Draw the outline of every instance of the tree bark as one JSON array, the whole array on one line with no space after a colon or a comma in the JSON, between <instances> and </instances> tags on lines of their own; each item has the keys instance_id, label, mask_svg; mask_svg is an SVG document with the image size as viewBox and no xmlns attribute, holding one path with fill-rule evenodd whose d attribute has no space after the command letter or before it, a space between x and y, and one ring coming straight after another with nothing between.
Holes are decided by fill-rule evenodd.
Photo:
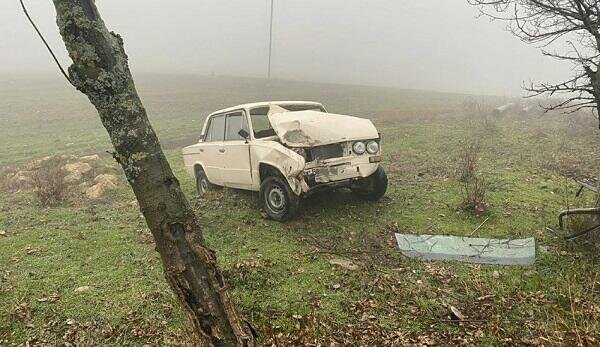
<instances>
[{"instance_id":1,"label":"tree bark","mask_svg":"<svg viewBox=\"0 0 600 347\"><path fill-rule=\"evenodd\" d=\"M194 213L168 163L138 95L129 68L121 37L116 33L108 31L93 0L53 0L57 15L57 24L73 64L68 68L70 81L77 89L86 95L97 110L104 126L108 132L115 150L113 156L122 167L139 203L140 208L153 235L156 245L156 250L160 253L167 281L192 322L201 346L254 346L255 342L251 327L238 313L216 262L215 253L205 246L200 227Z\"/></svg>"}]
</instances>

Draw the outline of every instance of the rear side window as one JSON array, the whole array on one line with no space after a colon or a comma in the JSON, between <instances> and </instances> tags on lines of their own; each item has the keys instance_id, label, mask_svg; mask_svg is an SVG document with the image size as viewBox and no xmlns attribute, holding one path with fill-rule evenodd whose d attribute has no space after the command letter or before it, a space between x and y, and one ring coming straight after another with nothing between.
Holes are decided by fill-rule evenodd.
<instances>
[{"instance_id":1,"label":"rear side window","mask_svg":"<svg viewBox=\"0 0 600 347\"><path fill-rule=\"evenodd\" d=\"M225 115L217 116L211 118L208 129L207 129L205 141L207 142L214 141L223 141L225 132Z\"/></svg>"},{"instance_id":2,"label":"rear side window","mask_svg":"<svg viewBox=\"0 0 600 347\"><path fill-rule=\"evenodd\" d=\"M248 127L246 119L244 116L243 112L240 111L227 115L227 119L225 136L225 140L229 141L234 140L244 140L238 133L241 129L248 131Z\"/></svg>"}]
</instances>

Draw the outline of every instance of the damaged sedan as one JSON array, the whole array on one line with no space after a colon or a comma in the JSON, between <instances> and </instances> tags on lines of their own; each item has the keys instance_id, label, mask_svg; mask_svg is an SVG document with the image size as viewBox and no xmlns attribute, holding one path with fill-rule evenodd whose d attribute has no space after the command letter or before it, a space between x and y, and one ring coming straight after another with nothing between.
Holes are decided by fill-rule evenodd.
<instances>
[{"instance_id":1,"label":"damaged sedan","mask_svg":"<svg viewBox=\"0 0 600 347\"><path fill-rule=\"evenodd\" d=\"M271 219L283 221L291 218L297 213L301 198L322 190L344 187L351 189L358 197L371 201L379 200L387 190L387 177L381 164L381 137L370 120L350 116L328 113L322 105L314 102L292 101L266 102L241 105L214 112L206 118L200 141L196 144L183 148L183 156L186 169L196 180L198 194L202 195L217 186L258 191L262 208Z\"/></svg>"}]
</instances>

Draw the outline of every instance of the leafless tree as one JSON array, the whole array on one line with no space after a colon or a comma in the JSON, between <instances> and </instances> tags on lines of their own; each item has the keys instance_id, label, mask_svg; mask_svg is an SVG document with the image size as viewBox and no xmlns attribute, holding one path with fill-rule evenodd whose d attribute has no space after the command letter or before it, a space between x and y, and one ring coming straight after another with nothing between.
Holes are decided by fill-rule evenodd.
<instances>
[{"instance_id":1,"label":"leafless tree","mask_svg":"<svg viewBox=\"0 0 600 347\"><path fill-rule=\"evenodd\" d=\"M109 32L101 18L94 0L53 0L57 15L57 24L73 64L68 68L68 74L60 67L70 83L87 96L98 112L104 126L108 132L115 150L113 156L121 166L137 198L140 208L153 235L157 250L161 257L167 281L192 322L198 337L198 346L255 346L254 337L251 328L238 313L217 264L215 253L206 246L197 219L168 163L136 90L121 37L113 32Z\"/></svg>"},{"instance_id":2,"label":"leafless tree","mask_svg":"<svg viewBox=\"0 0 600 347\"><path fill-rule=\"evenodd\" d=\"M548 110L560 110L567 113L572 113L584 109L590 109L597 118L600 113L600 10L599 0L466 0L472 5L477 6L482 14L496 20L502 20L508 22L508 29L516 36L526 43L538 45L545 56L571 63L573 67L573 75L564 81L556 83L549 83L531 84L524 88L534 96L544 95L553 96L561 96L560 100L547 106L541 106ZM563 51L549 50L558 42L567 43ZM600 129L600 117L598 124Z\"/></svg>"}]
</instances>

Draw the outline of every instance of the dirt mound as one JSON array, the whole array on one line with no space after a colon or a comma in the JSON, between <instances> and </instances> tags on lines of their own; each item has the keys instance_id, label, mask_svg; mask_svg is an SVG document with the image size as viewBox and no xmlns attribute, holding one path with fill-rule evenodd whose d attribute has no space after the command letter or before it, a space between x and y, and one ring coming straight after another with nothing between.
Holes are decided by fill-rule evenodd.
<instances>
[{"instance_id":1,"label":"dirt mound","mask_svg":"<svg viewBox=\"0 0 600 347\"><path fill-rule=\"evenodd\" d=\"M94 200L104 196L108 190L116 187L119 181L115 173L115 166L105 164L98 155L91 155L79 157L71 155L63 155L59 156L50 156L28 162L19 166L5 167L0 173L0 188L13 193L24 192L34 192L44 206L57 205L69 201L79 201L87 199Z\"/></svg>"},{"instance_id":2,"label":"dirt mound","mask_svg":"<svg viewBox=\"0 0 600 347\"><path fill-rule=\"evenodd\" d=\"M85 175L91 172L93 168L89 163L83 162L74 162L63 165L62 169L69 173L63 179L65 183L75 183L81 181Z\"/></svg>"},{"instance_id":3,"label":"dirt mound","mask_svg":"<svg viewBox=\"0 0 600 347\"><path fill-rule=\"evenodd\" d=\"M96 154L93 155L83 156L79 158L80 160L87 161L96 161L100 160L100 156Z\"/></svg>"},{"instance_id":4,"label":"dirt mound","mask_svg":"<svg viewBox=\"0 0 600 347\"><path fill-rule=\"evenodd\" d=\"M90 199L95 199L99 198L105 194L106 190L116 187L118 180L116 176L109 174L100 174L93 179L95 184L85 190L85 195Z\"/></svg>"}]
</instances>

